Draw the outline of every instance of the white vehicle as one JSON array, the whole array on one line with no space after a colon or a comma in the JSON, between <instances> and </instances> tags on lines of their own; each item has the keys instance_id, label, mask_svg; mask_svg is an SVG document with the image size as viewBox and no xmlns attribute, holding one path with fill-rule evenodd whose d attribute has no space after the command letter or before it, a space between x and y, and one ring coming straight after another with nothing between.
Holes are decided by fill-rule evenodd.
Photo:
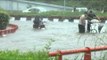
<instances>
[{"instance_id":1,"label":"white vehicle","mask_svg":"<svg viewBox=\"0 0 107 60\"><path fill-rule=\"evenodd\" d=\"M41 7L33 7L29 8L25 10L21 11L25 13L30 12L43 12L47 11L47 10Z\"/></svg>"},{"instance_id":2,"label":"white vehicle","mask_svg":"<svg viewBox=\"0 0 107 60\"><path fill-rule=\"evenodd\" d=\"M76 10L80 12L84 11L88 11L88 8L84 7L77 7Z\"/></svg>"}]
</instances>

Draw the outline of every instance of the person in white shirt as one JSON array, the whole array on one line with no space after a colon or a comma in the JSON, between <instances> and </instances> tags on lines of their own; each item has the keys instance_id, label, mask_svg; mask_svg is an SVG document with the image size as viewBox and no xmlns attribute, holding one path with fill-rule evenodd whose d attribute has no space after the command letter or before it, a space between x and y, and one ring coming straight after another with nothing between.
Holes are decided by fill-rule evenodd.
<instances>
[{"instance_id":1,"label":"person in white shirt","mask_svg":"<svg viewBox=\"0 0 107 60\"><path fill-rule=\"evenodd\" d=\"M78 27L79 29L79 33L85 33L85 26L86 22L85 21L87 18L87 12L84 12L84 14L80 16L79 21Z\"/></svg>"}]
</instances>

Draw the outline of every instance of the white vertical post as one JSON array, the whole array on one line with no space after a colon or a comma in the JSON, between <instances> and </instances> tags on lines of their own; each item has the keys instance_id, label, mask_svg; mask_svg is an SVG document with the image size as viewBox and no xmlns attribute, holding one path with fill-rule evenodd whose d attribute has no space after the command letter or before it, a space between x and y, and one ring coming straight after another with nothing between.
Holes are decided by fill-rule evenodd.
<instances>
[{"instance_id":1,"label":"white vertical post","mask_svg":"<svg viewBox=\"0 0 107 60\"><path fill-rule=\"evenodd\" d=\"M66 4L65 0L64 1L64 12L65 10L65 2Z\"/></svg>"},{"instance_id":2,"label":"white vertical post","mask_svg":"<svg viewBox=\"0 0 107 60\"><path fill-rule=\"evenodd\" d=\"M88 20L85 20L86 24L85 25L85 32L87 32L87 28Z\"/></svg>"}]
</instances>

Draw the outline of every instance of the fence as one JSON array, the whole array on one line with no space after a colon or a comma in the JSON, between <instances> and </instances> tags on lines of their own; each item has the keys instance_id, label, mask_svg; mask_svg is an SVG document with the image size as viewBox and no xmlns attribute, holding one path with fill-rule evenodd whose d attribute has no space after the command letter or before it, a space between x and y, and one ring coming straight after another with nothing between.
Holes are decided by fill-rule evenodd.
<instances>
[{"instance_id":1,"label":"fence","mask_svg":"<svg viewBox=\"0 0 107 60\"><path fill-rule=\"evenodd\" d=\"M62 56L65 55L79 53L85 53L84 56L84 60L91 60L91 52L96 51L107 50L107 46L101 46L97 47L91 48L88 47L79 49L71 50L58 50L55 52L49 52L49 56L52 56L50 57L54 56L58 56L58 60L62 60Z\"/></svg>"}]
</instances>

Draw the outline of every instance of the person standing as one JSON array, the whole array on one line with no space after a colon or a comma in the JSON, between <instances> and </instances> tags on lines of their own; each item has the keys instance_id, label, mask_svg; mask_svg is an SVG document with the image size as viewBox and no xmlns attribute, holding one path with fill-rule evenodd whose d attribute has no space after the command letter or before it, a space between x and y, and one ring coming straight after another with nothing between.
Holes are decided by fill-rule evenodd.
<instances>
[{"instance_id":1,"label":"person standing","mask_svg":"<svg viewBox=\"0 0 107 60\"><path fill-rule=\"evenodd\" d=\"M87 13L87 21L88 19L87 28L87 32L90 32L91 22L92 19L96 19L100 20L99 17L94 14L92 10L89 10Z\"/></svg>"},{"instance_id":2,"label":"person standing","mask_svg":"<svg viewBox=\"0 0 107 60\"><path fill-rule=\"evenodd\" d=\"M79 33L85 33L85 27L86 21L85 21L87 18L87 12L84 12L84 14L80 16L79 21L78 27L79 29Z\"/></svg>"}]
</instances>

